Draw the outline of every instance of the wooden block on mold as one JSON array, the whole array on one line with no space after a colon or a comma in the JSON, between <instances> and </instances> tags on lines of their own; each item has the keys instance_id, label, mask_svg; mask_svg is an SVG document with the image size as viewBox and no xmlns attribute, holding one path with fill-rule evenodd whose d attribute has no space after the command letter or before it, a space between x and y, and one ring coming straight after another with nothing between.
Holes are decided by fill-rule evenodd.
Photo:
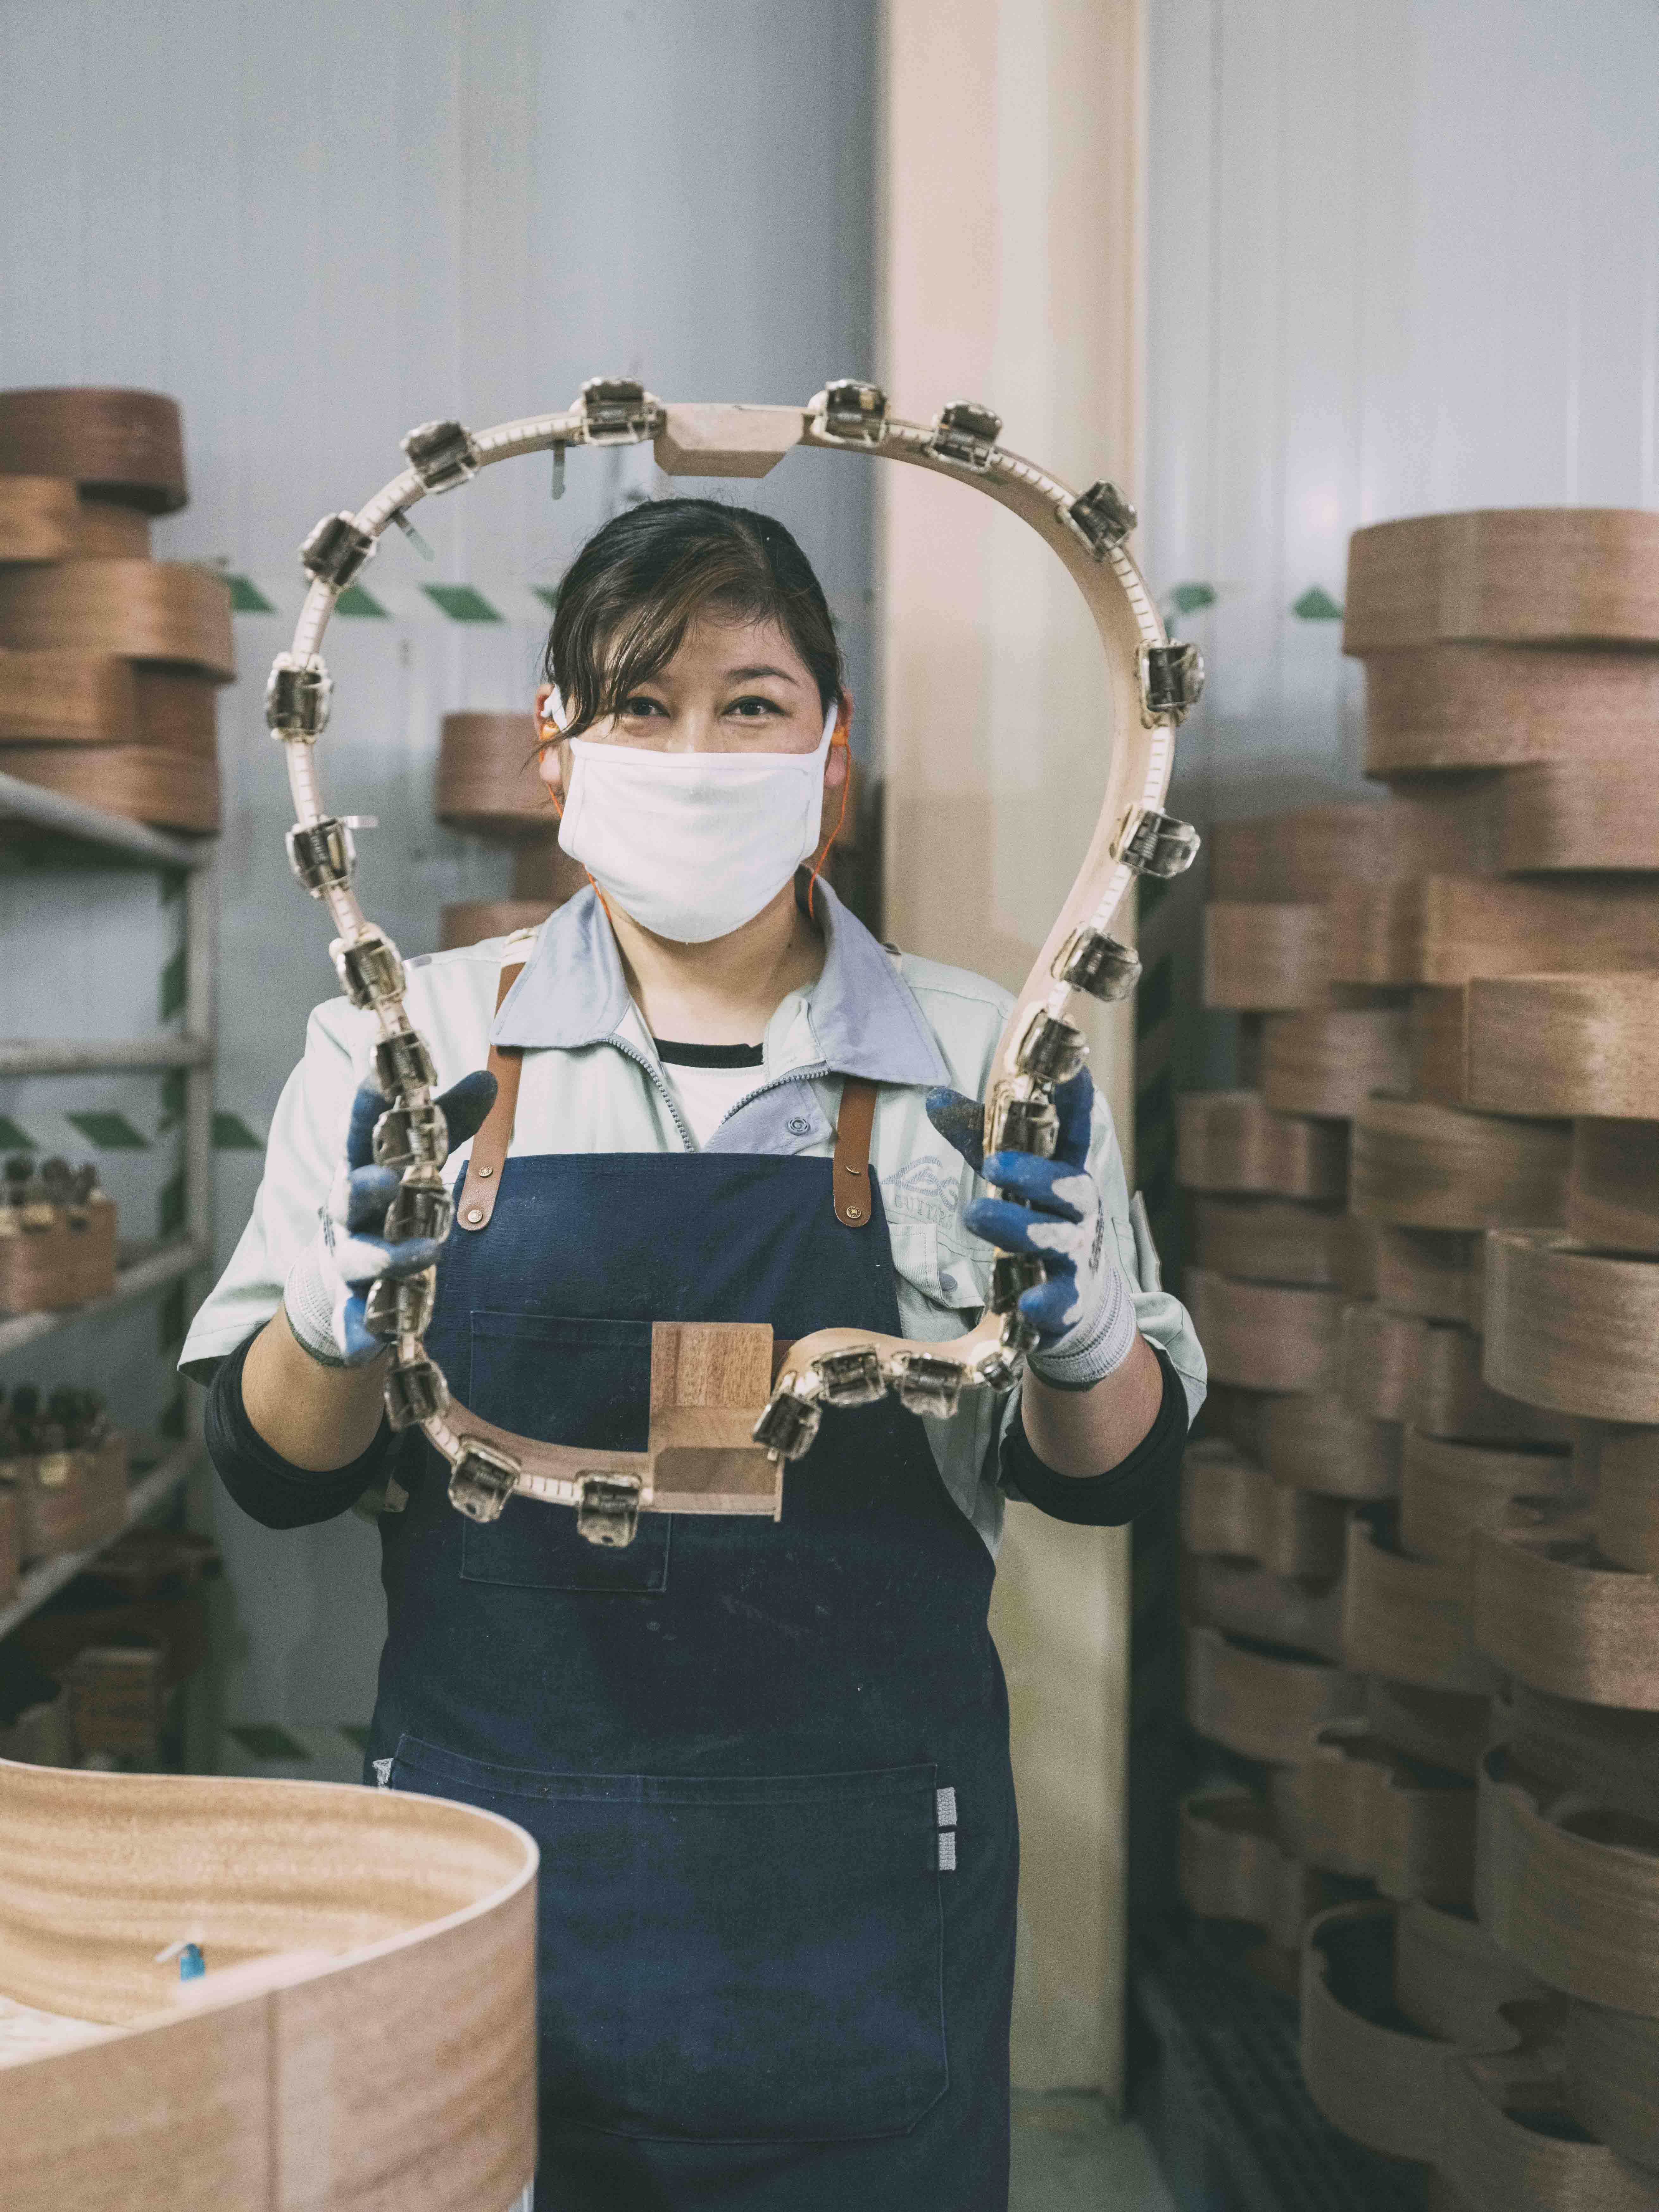
<instances>
[{"instance_id":1,"label":"wooden block on mold","mask_svg":"<svg viewBox=\"0 0 1659 2212\"><path fill-rule=\"evenodd\" d=\"M1397 1492L1399 1479L1401 1430L1397 1425L1377 1421L1358 1413L1335 1391L1270 1396L1261 1401L1255 1449L1262 1462L1279 1481L1325 1495L1358 1501L1390 1497Z\"/></svg>"},{"instance_id":2,"label":"wooden block on mold","mask_svg":"<svg viewBox=\"0 0 1659 2212\"><path fill-rule=\"evenodd\" d=\"M1470 1575L1466 1566L1411 1559L1392 1547L1380 1522L1391 1508L1364 1508L1350 1524L1343 1616L1343 1657L1349 1668L1422 1687L1476 1695L1498 1687L1498 1672L1472 1642Z\"/></svg>"},{"instance_id":3,"label":"wooden block on mold","mask_svg":"<svg viewBox=\"0 0 1659 2212\"><path fill-rule=\"evenodd\" d=\"M1473 1887L1476 1800L1474 1786L1448 1770L1426 1770L1380 1740L1364 1717L1328 1722L1317 1730L1300 1770L1306 1806L1303 1854L1311 1864L1330 1872L1374 1882L1386 1897L1421 1899L1446 1906L1468 1907Z\"/></svg>"},{"instance_id":4,"label":"wooden block on mold","mask_svg":"<svg viewBox=\"0 0 1659 2212\"><path fill-rule=\"evenodd\" d=\"M657 464L667 475L753 478L763 477L800 441L807 420L799 407L715 404L668 406L665 426L653 441Z\"/></svg>"},{"instance_id":5,"label":"wooden block on mold","mask_svg":"<svg viewBox=\"0 0 1659 2212\"><path fill-rule=\"evenodd\" d=\"M441 726L434 803L438 819L449 824L504 836L548 835L556 823L549 791L539 775L537 733L532 716L526 713L468 712L446 714Z\"/></svg>"},{"instance_id":6,"label":"wooden block on mold","mask_svg":"<svg viewBox=\"0 0 1659 2212\"><path fill-rule=\"evenodd\" d=\"M1342 1661L1342 1594L1338 1581L1316 1582L1275 1574L1252 1560L1207 1553L1182 1559L1178 1580L1181 1619L1188 1625L1209 1626L1248 1642L1311 1654L1337 1664Z\"/></svg>"}]
</instances>

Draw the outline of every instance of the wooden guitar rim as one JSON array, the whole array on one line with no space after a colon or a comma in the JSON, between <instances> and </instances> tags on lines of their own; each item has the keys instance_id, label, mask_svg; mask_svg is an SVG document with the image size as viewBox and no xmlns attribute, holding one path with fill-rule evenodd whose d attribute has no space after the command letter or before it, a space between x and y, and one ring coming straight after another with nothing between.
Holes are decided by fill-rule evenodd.
<instances>
[{"instance_id":1,"label":"wooden guitar rim","mask_svg":"<svg viewBox=\"0 0 1659 2212\"><path fill-rule=\"evenodd\" d=\"M222 578L190 565L142 560L103 559L0 571L0 644L9 647L113 655L194 666L219 681L231 682L235 675L229 588Z\"/></svg>"},{"instance_id":2,"label":"wooden guitar rim","mask_svg":"<svg viewBox=\"0 0 1659 2212\"><path fill-rule=\"evenodd\" d=\"M1257 1091L1188 1093L1177 1100L1177 1178L1185 1187L1218 1193L1251 1194L1340 1204L1346 1200L1347 1183L1347 1132L1308 1118L1272 1114Z\"/></svg>"},{"instance_id":3,"label":"wooden guitar rim","mask_svg":"<svg viewBox=\"0 0 1659 2212\"><path fill-rule=\"evenodd\" d=\"M1259 1927L1279 1948L1295 1950L1309 1918L1328 1900L1321 1877L1287 1850L1268 1803L1243 1787L1193 1792L1179 1801L1177 1879L1182 1902L1200 1918L1238 1922Z\"/></svg>"},{"instance_id":4,"label":"wooden guitar rim","mask_svg":"<svg viewBox=\"0 0 1659 2212\"><path fill-rule=\"evenodd\" d=\"M1341 1373L1344 1398L1356 1413L1377 1420L1409 1424L1430 1435L1474 1442L1563 1442L1570 1440L1560 1418L1491 1389L1482 1378L1481 1339L1462 1325L1391 1311L1375 1302L1347 1304L1342 1315Z\"/></svg>"},{"instance_id":5,"label":"wooden guitar rim","mask_svg":"<svg viewBox=\"0 0 1659 2212\"><path fill-rule=\"evenodd\" d=\"M1261 1090L1269 1110L1351 1120L1370 1092L1404 1090L1411 1081L1407 1012L1401 1007L1336 1009L1271 1015L1265 1024L1261 1066Z\"/></svg>"},{"instance_id":6,"label":"wooden guitar rim","mask_svg":"<svg viewBox=\"0 0 1659 2212\"><path fill-rule=\"evenodd\" d=\"M1194 1730L1243 1756L1277 1765L1295 1763L1305 1756L1312 1731L1323 1722L1359 1711L1364 1684L1344 1669L1308 1657L1252 1649L1204 1626L1190 1626L1184 1631L1186 1716Z\"/></svg>"},{"instance_id":7,"label":"wooden guitar rim","mask_svg":"<svg viewBox=\"0 0 1659 2212\"><path fill-rule=\"evenodd\" d=\"M1659 1429L1629 1429L1610 1432L1601 1440L1595 1490L1595 1517L1599 1547L1613 1564L1644 1576L1659 1574Z\"/></svg>"},{"instance_id":8,"label":"wooden guitar rim","mask_svg":"<svg viewBox=\"0 0 1659 2212\"><path fill-rule=\"evenodd\" d=\"M1371 525L1350 538L1343 639L1344 652L1359 656L1455 641L1542 644L1659 645L1659 516L1644 510L1563 507L1498 509L1431 514Z\"/></svg>"},{"instance_id":9,"label":"wooden guitar rim","mask_svg":"<svg viewBox=\"0 0 1659 2212\"><path fill-rule=\"evenodd\" d=\"M1487 1696L1427 1689L1371 1674L1365 1682L1364 1717L1377 1741L1430 1766L1454 1772L1473 1783L1492 1732L1492 1702Z\"/></svg>"},{"instance_id":10,"label":"wooden guitar rim","mask_svg":"<svg viewBox=\"0 0 1659 2212\"><path fill-rule=\"evenodd\" d=\"M1542 1784L1579 1801L1630 1814L1638 1820L1659 1826L1659 1713L1600 1706L1559 1696L1518 1680L1512 1683L1497 1718L1504 1741L1518 1767Z\"/></svg>"},{"instance_id":11,"label":"wooden guitar rim","mask_svg":"<svg viewBox=\"0 0 1659 2212\"><path fill-rule=\"evenodd\" d=\"M1398 792L1388 798L1334 802L1216 823L1211 834L1209 889L1212 898L1223 902L1323 903L1343 884L1358 882L1383 883L1414 872L1486 872L1496 854L1490 777L1442 777L1431 797ZM1659 687L1656 684L1655 714L1659 716Z\"/></svg>"},{"instance_id":12,"label":"wooden guitar rim","mask_svg":"<svg viewBox=\"0 0 1659 2212\"><path fill-rule=\"evenodd\" d=\"M1571 1129L1564 1122L1482 1115L1416 1099L1376 1096L1361 1102L1354 1118L1351 1170L1351 1206L1358 1215L1402 1226L1467 1231L1501 1226L1550 1226L1564 1222Z\"/></svg>"},{"instance_id":13,"label":"wooden guitar rim","mask_svg":"<svg viewBox=\"0 0 1659 2212\"><path fill-rule=\"evenodd\" d=\"M1465 1568L1408 1558L1387 1546L1380 1517L1390 1508L1363 1508L1350 1523L1343 1620L1343 1656L1349 1668L1425 1688L1478 1695L1498 1687L1497 1673L1472 1642L1469 1577Z\"/></svg>"},{"instance_id":14,"label":"wooden guitar rim","mask_svg":"<svg viewBox=\"0 0 1659 2212\"><path fill-rule=\"evenodd\" d=\"M446 951L538 927L556 910L551 902L536 899L453 902L441 908L438 950Z\"/></svg>"},{"instance_id":15,"label":"wooden guitar rim","mask_svg":"<svg viewBox=\"0 0 1659 2212\"><path fill-rule=\"evenodd\" d=\"M1279 1481L1356 1503L1393 1496L1398 1490L1401 1432L1397 1425L1375 1421L1357 1413L1334 1392L1275 1396L1262 1402L1258 1457Z\"/></svg>"},{"instance_id":16,"label":"wooden guitar rim","mask_svg":"<svg viewBox=\"0 0 1659 2212\"><path fill-rule=\"evenodd\" d=\"M476 434L458 423L424 425L404 441L412 461L353 515L325 517L301 555L313 579L289 650L274 665L269 712L283 744L299 832L331 822L318 781L315 744L326 720L327 681L319 651L339 594L389 528L429 494L458 488L482 469L519 456L649 440L667 474L760 476L800 446L920 465L985 493L1033 528L1072 576L1089 609L1105 653L1111 739L1100 811L1081 867L1004 1027L987 1080L988 1124L1002 1101L1044 1100L1054 1084L1040 1066L1021 1069L1023 1042L1034 1024L1066 1021L1077 988L1060 971L1080 932L1105 933L1139 872L1177 872L1193 857L1194 833L1164 816L1176 726L1195 696L1201 672L1190 647L1174 648L1122 539L1135 519L1108 485L1081 495L995 440L978 443L949 409L930 427L894 416L873 387L862 387L848 418L830 387L799 408L665 404L639 389L593 380L568 410L503 423ZM508 1437L455 1404L449 1419L418 1332L398 1336L397 1370L422 1376L419 1427L452 1470L452 1496L485 1516L499 1512L510 1486L549 1503L580 1504L593 1492L594 1457ZM1008 1375L1023 1356L1017 1324L991 1315L967 1335L940 1343L890 1339L831 1327L803 1338L762 1413L779 1421L788 1441L766 1450L778 1462L808 1448L828 1386L818 1363L845 1352L874 1362L883 1389L899 1388L907 1361L949 1363L964 1386ZM315 886L345 949L374 945L378 939L358 901L352 867L325 860ZM400 972L392 968L361 984L385 1036L411 1036ZM656 1443L624 1473L638 1507L659 1510L672 1486L657 1482ZM412 1079L396 1086L400 1106L422 1110L432 1103L430 1087ZM1126 952L1116 947L1117 983L1132 988ZM609 1455L599 1455L605 1480L619 1479Z\"/></svg>"},{"instance_id":17,"label":"wooden guitar rim","mask_svg":"<svg viewBox=\"0 0 1659 2212\"><path fill-rule=\"evenodd\" d=\"M1332 1206L1304 1201L1204 1195L1195 1200L1190 1209L1195 1265L1209 1273L1237 1279L1320 1287L1343 1286L1352 1237L1351 1218Z\"/></svg>"},{"instance_id":18,"label":"wooden guitar rim","mask_svg":"<svg viewBox=\"0 0 1659 2212\"><path fill-rule=\"evenodd\" d=\"M1467 1906L1473 1893L1476 1796L1471 1783L1456 1772L1425 1766L1382 1743L1367 1718L1359 1717L1327 1723L1318 1730L1301 1770L1306 1805L1304 1855L1313 1866L1344 1875L1371 1880L1386 1897L1421 1899L1447 1906Z\"/></svg>"},{"instance_id":19,"label":"wooden guitar rim","mask_svg":"<svg viewBox=\"0 0 1659 2212\"><path fill-rule=\"evenodd\" d=\"M1651 1121L1586 1118L1575 1122L1565 1212L1567 1233L1577 1243L1624 1252L1659 1255L1659 1123ZM1650 1106L1659 1103L1659 1093L1646 1101Z\"/></svg>"},{"instance_id":20,"label":"wooden guitar rim","mask_svg":"<svg viewBox=\"0 0 1659 2212\"><path fill-rule=\"evenodd\" d=\"M0 474L66 477L86 489L153 514L173 512L187 504L180 414L177 401L164 395L141 391L95 387L48 387L0 392Z\"/></svg>"},{"instance_id":21,"label":"wooden guitar rim","mask_svg":"<svg viewBox=\"0 0 1659 2212\"><path fill-rule=\"evenodd\" d=\"M1569 1514L1532 1528L1476 1533L1474 1582L1474 1633L1480 1648L1524 1682L1562 1698L1598 1705L1659 1711L1659 1674L1651 1662L1659 1629L1659 1581L1613 1566L1601 1552L1590 1516Z\"/></svg>"},{"instance_id":22,"label":"wooden guitar rim","mask_svg":"<svg viewBox=\"0 0 1659 2212\"><path fill-rule=\"evenodd\" d=\"M1475 1103L1469 1095L1465 1036L1467 985L1419 988L1409 994L1407 1006L1407 1080L1390 1087L1443 1106L1457 1107Z\"/></svg>"},{"instance_id":23,"label":"wooden guitar rim","mask_svg":"<svg viewBox=\"0 0 1659 2212\"><path fill-rule=\"evenodd\" d=\"M1325 908L1321 904L1209 903L1204 908L1202 1003L1211 1009L1267 1012L1322 1006L1329 997L1329 969Z\"/></svg>"},{"instance_id":24,"label":"wooden guitar rim","mask_svg":"<svg viewBox=\"0 0 1659 2212\"><path fill-rule=\"evenodd\" d=\"M1563 2096L1569 2111L1583 2127L1620 2157L1659 2177L1659 2022L1576 2000L1566 2007L1564 2039Z\"/></svg>"},{"instance_id":25,"label":"wooden guitar rim","mask_svg":"<svg viewBox=\"0 0 1659 2212\"><path fill-rule=\"evenodd\" d=\"M1510 770L1500 781L1499 862L1506 874L1565 871L1653 871L1659 851L1659 800L1650 768L1629 761L1577 760L1532 763Z\"/></svg>"},{"instance_id":26,"label":"wooden guitar rim","mask_svg":"<svg viewBox=\"0 0 1659 2212\"><path fill-rule=\"evenodd\" d=\"M1358 1904L1335 1907L1310 1923L1304 1948L1303 2070L1316 2104L1334 2125L1376 2151L1425 2164L1468 2212L1651 2212L1652 2179L1621 2164L1606 2143L1577 2142L1551 2120L1559 2100L1555 2057L1536 2002L1544 1992L1468 1923L1424 1905ZM1407 2034L1371 2015L1393 2009L1389 2001L1424 2031ZM1382 1954L1389 1932L1394 1953L1391 1978Z\"/></svg>"},{"instance_id":27,"label":"wooden guitar rim","mask_svg":"<svg viewBox=\"0 0 1659 2212\"><path fill-rule=\"evenodd\" d=\"M25 651L0 648L0 741L123 743L137 741L138 714L134 665L116 656L41 650Z\"/></svg>"},{"instance_id":28,"label":"wooden guitar rim","mask_svg":"<svg viewBox=\"0 0 1659 2212\"><path fill-rule=\"evenodd\" d=\"M547 788L538 772L539 749L533 717L525 713L451 712L443 717L436 779L435 812L441 822L492 834L514 836L556 834L556 820Z\"/></svg>"},{"instance_id":29,"label":"wooden guitar rim","mask_svg":"<svg viewBox=\"0 0 1659 2212\"><path fill-rule=\"evenodd\" d=\"M1493 1389L1542 1407L1603 1420L1641 1424L1659 1423L1659 1368L1651 1357L1659 1323L1659 1263L1638 1258L1610 1255L1577 1246L1564 1236L1510 1230L1495 1231L1488 1240L1484 1371Z\"/></svg>"},{"instance_id":30,"label":"wooden guitar rim","mask_svg":"<svg viewBox=\"0 0 1659 2212\"><path fill-rule=\"evenodd\" d=\"M1218 1440L1189 1445L1181 1474L1182 1540L1188 1552L1252 1559L1273 1575L1328 1581L1343 1571L1347 1509L1341 1502L1285 1486L1227 1443Z\"/></svg>"},{"instance_id":31,"label":"wooden guitar rim","mask_svg":"<svg viewBox=\"0 0 1659 2212\"><path fill-rule=\"evenodd\" d=\"M1336 1376L1342 1295L1331 1290L1233 1280L1190 1268L1186 1275L1186 1301L1200 1341L1204 1345L1210 1374L1220 1382L1275 1392L1315 1391L1333 1387Z\"/></svg>"},{"instance_id":32,"label":"wooden guitar rim","mask_svg":"<svg viewBox=\"0 0 1659 2212\"><path fill-rule=\"evenodd\" d=\"M1470 1103L1490 1109L1581 1116L1642 1119L1651 1115L1659 1093L1659 974L1543 974L1477 978L1468 986L1468 1081Z\"/></svg>"},{"instance_id":33,"label":"wooden guitar rim","mask_svg":"<svg viewBox=\"0 0 1659 2212\"><path fill-rule=\"evenodd\" d=\"M1522 1501L1544 1496L1558 1501L1575 1496L1575 1473L1571 1455L1560 1446L1484 1443L1432 1436L1409 1427L1405 1430L1401 1466L1400 1529L1402 1548L1410 1555L1472 1574L1477 1531L1530 1525L1536 1519Z\"/></svg>"},{"instance_id":34,"label":"wooden guitar rim","mask_svg":"<svg viewBox=\"0 0 1659 2212\"><path fill-rule=\"evenodd\" d=\"M24 744L0 744L0 771L83 802L156 826L200 835L216 834L221 827L221 787L217 762L151 745Z\"/></svg>"},{"instance_id":35,"label":"wooden guitar rim","mask_svg":"<svg viewBox=\"0 0 1659 2212\"><path fill-rule=\"evenodd\" d=\"M1328 905L1331 971L1334 982L1382 987L1453 987L1485 976L1567 971L1589 973L1643 968L1659 934L1659 894L1647 880L1492 880L1443 872L1405 878L1383 884L1352 884L1338 887Z\"/></svg>"},{"instance_id":36,"label":"wooden guitar rim","mask_svg":"<svg viewBox=\"0 0 1659 2212\"><path fill-rule=\"evenodd\" d=\"M1343 1660L1343 1607L1341 1589L1334 1579L1314 1580L1274 1574L1254 1560L1212 1554L1191 1554L1182 1558L1178 1577L1181 1616L1184 1625L1212 1628L1238 1641L1292 1651L1340 1666Z\"/></svg>"},{"instance_id":37,"label":"wooden guitar rim","mask_svg":"<svg viewBox=\"0 0 1659 2212\"><path fill-rule=\"evenodd\" d=\"M1653 725L1659 720L1659 655L1628 650L1453 644L1365 654L1365 774L1383 778L1433 771L1509 769L1529 763L1620 758L1632 763L1651 757Z\"/></svg>"},{"instance_id":38,"label":"wooden guitar rim","mask_svg":"<svg viewBox=\"0 0 1659 2212\"><path fill-rule=\"evenodd\" d=\"M7 2144L7 2212L129 2212L135 2204L191 2203L253 2212L280 2201L330 2212L396 2200L415 2185L433 2212L509 2204L535 2162L534 1929L536 1846L519 1828L476 1808L398 1792L304 1783L46 1770L0 1763L0 1996L88 2027L0 2063L0 2130ZM202 1943L209 1970L190 2002L175 2002L177 1967L155 1963L156 1953L187 1936Z\"/></svg>"},{"instance_id":39,"label":"wooden guitar rim","mask_svg":"<svg viewBox=\"0 0 1659 2212\"><path fill-rule=\"evenodd\" d=\"M81 496L74 484L59 478L0 473L0 565L106 557L149 558L149 529L148 517L131 507Z\"/></svg>"},{"instance_id":40,"label":"wooden guitar rim","mask_svg":"<svg viewBox=\"0 0 1659 2212\"><path fill-rule=\"evenodd\" d=\"M1476 1231L1433 1230L1391 1225L1376 1227L1373 1268L1374 1296L1384 1308L1429 1320L1458 1322L1480 1332L1484 1313L1484 1237Z\"/></svg>"},{"instance_id":41,"label":"wooden guitar rim","mask_svg":"<svg viewBox=\"0 0 1659 2212\"><path fill-rule=\"evenodd\" d=\"M1575 1997L1654 2020L1659 2014L1659 1830L1578 1797L1551 1790L1499 1749L1489 1753L1481 1768L1478 1880L1480 1918L1494 1939L1541 1981Z\"/></svg>"}]
</instances>

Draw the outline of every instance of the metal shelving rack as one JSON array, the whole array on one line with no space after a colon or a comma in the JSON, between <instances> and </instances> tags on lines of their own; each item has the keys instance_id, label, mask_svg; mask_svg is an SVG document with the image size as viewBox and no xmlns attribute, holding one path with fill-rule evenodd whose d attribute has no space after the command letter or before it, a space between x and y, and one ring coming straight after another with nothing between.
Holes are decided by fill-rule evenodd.
<instances>
[{"instance_id":1,"label":"metal shelving rack","mask_svg":"<svg viewBox=\"0 0 1659 2212\"><path fill-rule=\"evenodd\" d=\"M161 1243L123 1244L112 1294L70 1309L31 1312L0 1320L0 1354L9 1353L76 1324L150 1296L205 1266L211 1257L212 1126L215 1042L213 842L173 837L115 814L0 773L0 821L18 821L184 873L185 985L183 1034L101 1044L65 1040L0 1040L0 1076L136 1070L184 1070L185 1220L182 1234ZM126 1525L130 1526L178 1491L200 1462L199 1408L191 1404L185 1439L140 1474L128 1498ZM0 1637L10 1632L97 1556L101 1546L44 1561L24 1577L12 1601L0 1609Z\"/></svg>"}]
</instances>

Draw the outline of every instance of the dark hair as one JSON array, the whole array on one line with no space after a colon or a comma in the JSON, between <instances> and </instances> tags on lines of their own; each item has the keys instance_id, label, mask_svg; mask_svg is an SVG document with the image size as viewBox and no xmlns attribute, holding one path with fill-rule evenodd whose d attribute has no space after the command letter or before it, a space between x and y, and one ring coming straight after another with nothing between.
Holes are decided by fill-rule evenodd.
<instances>
[{"instance_id":1,"label":"dark hair","mask_svg":"<svg viewBox=\"0 0 1659 2212\"><path fill-rule=\"evenodd\" d=\"M562 580L544 659L544 679L558 685L573 734L615 710L629 693L659 673L678 650L692 622L705 614L737 621L776 621L816 682L825 713L842 687L842 659L822 586L798 543L781 522L757 511L700 498L675 497L641 503L616 515L586 542Z\"/></svg>"}]
</instances>

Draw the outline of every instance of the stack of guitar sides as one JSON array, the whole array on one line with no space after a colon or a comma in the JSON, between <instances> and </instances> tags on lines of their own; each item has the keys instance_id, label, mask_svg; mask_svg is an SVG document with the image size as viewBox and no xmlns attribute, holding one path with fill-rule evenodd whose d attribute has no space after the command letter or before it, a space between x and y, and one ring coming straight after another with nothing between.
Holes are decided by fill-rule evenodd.
<instances>
[{"instance_id":1,"label":"stack of guitar sides","mask_svg":"<svg viewBox=\"0 0 1659 2212\"><path fill-rule=\"evenodd\" d=\"M0 772L165 828L209 834L219 829L220 804L215 689L234 678L228 588L222 578L195 566L150 558L150 517L178 511L187 501L178 404L161 395L119 390L52 388L0 392Z\"/></svg>"},{"instance_id":2,"label":"stack of guitar sides","mask_svg":"<svg viewBox=\"0 0 1659 2212\"><path fill-rule=\"evenodd\" d=\"M443 717L434 807L440 821L511 848L514 878L507 899L452 902L442 910L440 946L446 949L537 926L582 885L586 877L558 846L556 816L538 772L538 740L533 717L526 714L459 712Z\"/></svg>"},{"instance_id":3,"label":"stack of guitar sides","mask_svg":"<svg viewBox=\"0 0 1659 2212\"><path fill-rule=\"evenodd\" d=\"M1302 1972L1304 2066L1315 2102L1348 2136L1424 2167L1440 2212L1631 2212L1659 2206L1659 514L1519 511L1425 518L1362 531L1352 544L1345 643L1366 667L1366 767L1388 799L1318 807L1217 830L1205 959L1208 1003L1238 1013L1243 1090L1182 1101L1180 1164L1195 1217L1188 1297L1216 1378L1217 1439L1191 1455L1184 1500L1188 1718L1255 1773L1183 1808L1183 1888L1194 1910L1255 1920L1279 1954L1325 1883L1366 1885L1307 1927Z\"/></svg>"}]
</instances>

